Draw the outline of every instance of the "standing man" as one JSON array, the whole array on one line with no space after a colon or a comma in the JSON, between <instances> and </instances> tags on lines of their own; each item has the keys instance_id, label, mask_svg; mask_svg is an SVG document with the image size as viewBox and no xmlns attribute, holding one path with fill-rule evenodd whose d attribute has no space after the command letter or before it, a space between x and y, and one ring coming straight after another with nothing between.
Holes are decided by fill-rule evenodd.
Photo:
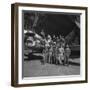
<instances>
[{"instance_id":1,"label":"standing man","mask_svg":"<svg viewBox=\"0 0 90 90\"><path fill-rule=\"evenodd\" d=\"M51 63L52 63L52 61L53 49L52 45L50 45L49 50L49 55L48 62Z\"/></svg>"},{"instance_id":2,"label":"standing man","mask_svg":"<svg viewBox=\"0 0 90 90\"><path fill-rule=\"evenodd\" d=\"M52 55L53 59L52 57L52 63L56 64L56 44L57 43L53 42L53 50Z\"/></svg>"},{"instance_id":3,"label":"standing man","mask_svg":"<svg viewBox=\"0 0 90 90\"><path fill-rule=\"evenodd\" d=\"M71 52L71 51L68 44L67 44L65 48L65 56L64 65L69 65L69 59Z\"/></svg>"},{"instance_id":4,"label":"standing man","mask_svg":"<svg viewBox=\"0 0 90 90\"><path fill-rule=\"evenodd\" d=\"M62 45L58 48L59 52L59 62L61 65L63 60L64 61L65 56L64 58L65 53L63 45Z\"/></svg>"}]
</instances>

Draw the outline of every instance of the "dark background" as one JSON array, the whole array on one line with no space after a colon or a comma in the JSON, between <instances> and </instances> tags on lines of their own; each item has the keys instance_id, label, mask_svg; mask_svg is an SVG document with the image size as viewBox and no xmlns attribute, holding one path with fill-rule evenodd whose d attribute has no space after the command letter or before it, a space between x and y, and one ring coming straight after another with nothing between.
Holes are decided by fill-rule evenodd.
<instances>
[{"instance_id":1,"label":"dark background","mask_svg":"<svg viewBox=\"0 0 90 90\"><path fill-rule=\"evenodd\" d=\"M53 34L57 35L61 35L60 34L64 36L68 35L71 31L75 29L76 30L78 31L74 31L80 33L80 31L78 27L76 26L75 21L75 19L76 21L78 16L78 20L80 23L80 15L76 14L61 13L57 13L51 12L53 13L49 12L45 12L33 11L24 11L24 29L29 30L35 30L35 32L40 33L42 29L43 29L46 35L49 34L52 36ZM35 19L35 12L38 16L38 18L39 18L35 27L31 27L33 26L33 23Z\"/></svg>"}]
</instances>

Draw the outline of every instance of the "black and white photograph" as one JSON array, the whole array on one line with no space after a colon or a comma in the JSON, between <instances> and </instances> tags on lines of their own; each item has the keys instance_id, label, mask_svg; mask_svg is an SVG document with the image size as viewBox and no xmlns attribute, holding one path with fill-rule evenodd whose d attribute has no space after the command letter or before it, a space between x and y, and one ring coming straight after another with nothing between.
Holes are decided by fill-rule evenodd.
<instances>
[{"instance_id":1,"label":"black and white photograph","mask_svg":"<svg viewBox=\"0 0 90 90\"><path fill-rule=\"evenodd\" d=\"M78 83L87 82L87 8L85 7L65 6L49 5L29 4L21 4L16 3L12 8L12 23L13 21L12 28L12 77L12 83L14 86L18 86L41 85L52 85L56 84L73 83Z\"/></svg>"},{"instance_id":2,"label":"black and white photograph","mask_svg":"<svg viewBox=\"0 0 90 90\"><path fill-rule=\"evenodd\" d=\"M24 46L23 44L24 51L23 49L24 53L23 77L32 77L49 76L55 76L72 75L80 75L80 14L63 13L49 12L30 11L29 11L23 11L23 22L22 20L23 26L23 33L24 33L23 37Z\"/></svg>"}]
</instances>

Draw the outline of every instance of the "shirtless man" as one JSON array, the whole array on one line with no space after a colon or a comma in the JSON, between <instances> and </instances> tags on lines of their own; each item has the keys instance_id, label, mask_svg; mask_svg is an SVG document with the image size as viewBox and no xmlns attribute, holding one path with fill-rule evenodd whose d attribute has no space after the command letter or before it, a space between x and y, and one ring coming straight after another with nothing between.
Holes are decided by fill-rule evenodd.
<instances>
[{"instance_id":1,"label":"shirtless man","mask_svg":"<svg viewBox=\"0 0 90 90\"><path fill-rule=\"evenodd\" d=\"M58 47L57 52L57 58L60 64L62 64L62 62L64 59L64 47L61 45L62 46Z\"/></svg>"},{"instance_id":2,"label":"shirtless man","mask_svg":"<svg viewBox=\"0 0 90 90\"><path fill-rule=\"evenodd\" d=\"M65 56L64 65L69 65L69 59L71 52L71 51L68 44L67 44L65 48Z\"/></svg>"},{"instance_id":3,"label":"shirtless man","mask_svg":"<svg viewBox=\"0 0 90 90\"><path fill-rule=\"evenodd\" d=\"M47 53L49 53L48 57L49 55L48 62L51 63L52 63L52 61L53 49L52 45L50 45L49 52Z\"/></svg>"}]
</instances>

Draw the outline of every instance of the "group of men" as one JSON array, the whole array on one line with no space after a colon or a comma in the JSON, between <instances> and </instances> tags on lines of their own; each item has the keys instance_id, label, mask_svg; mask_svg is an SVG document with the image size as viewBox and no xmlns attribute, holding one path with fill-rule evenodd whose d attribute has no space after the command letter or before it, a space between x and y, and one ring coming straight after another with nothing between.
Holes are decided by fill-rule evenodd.
<instances>
[{"instance_id":1,"label":"group of men","mask_svg":"<svg viewBox=\"0 0 90 90\"><path fill-rule=\"evenodd\" d=\"M43 62L44 64L47 63L53 64L51 63L56 64L69 65L69 59L71 52L69 45L67 44L63 36L59 35L61 36L57 37L56 37L54 34L52 38L50 35L46 35L48 36L45 38L44 37L44 42L43 57Z\"/></svg>"}]
</instances>

